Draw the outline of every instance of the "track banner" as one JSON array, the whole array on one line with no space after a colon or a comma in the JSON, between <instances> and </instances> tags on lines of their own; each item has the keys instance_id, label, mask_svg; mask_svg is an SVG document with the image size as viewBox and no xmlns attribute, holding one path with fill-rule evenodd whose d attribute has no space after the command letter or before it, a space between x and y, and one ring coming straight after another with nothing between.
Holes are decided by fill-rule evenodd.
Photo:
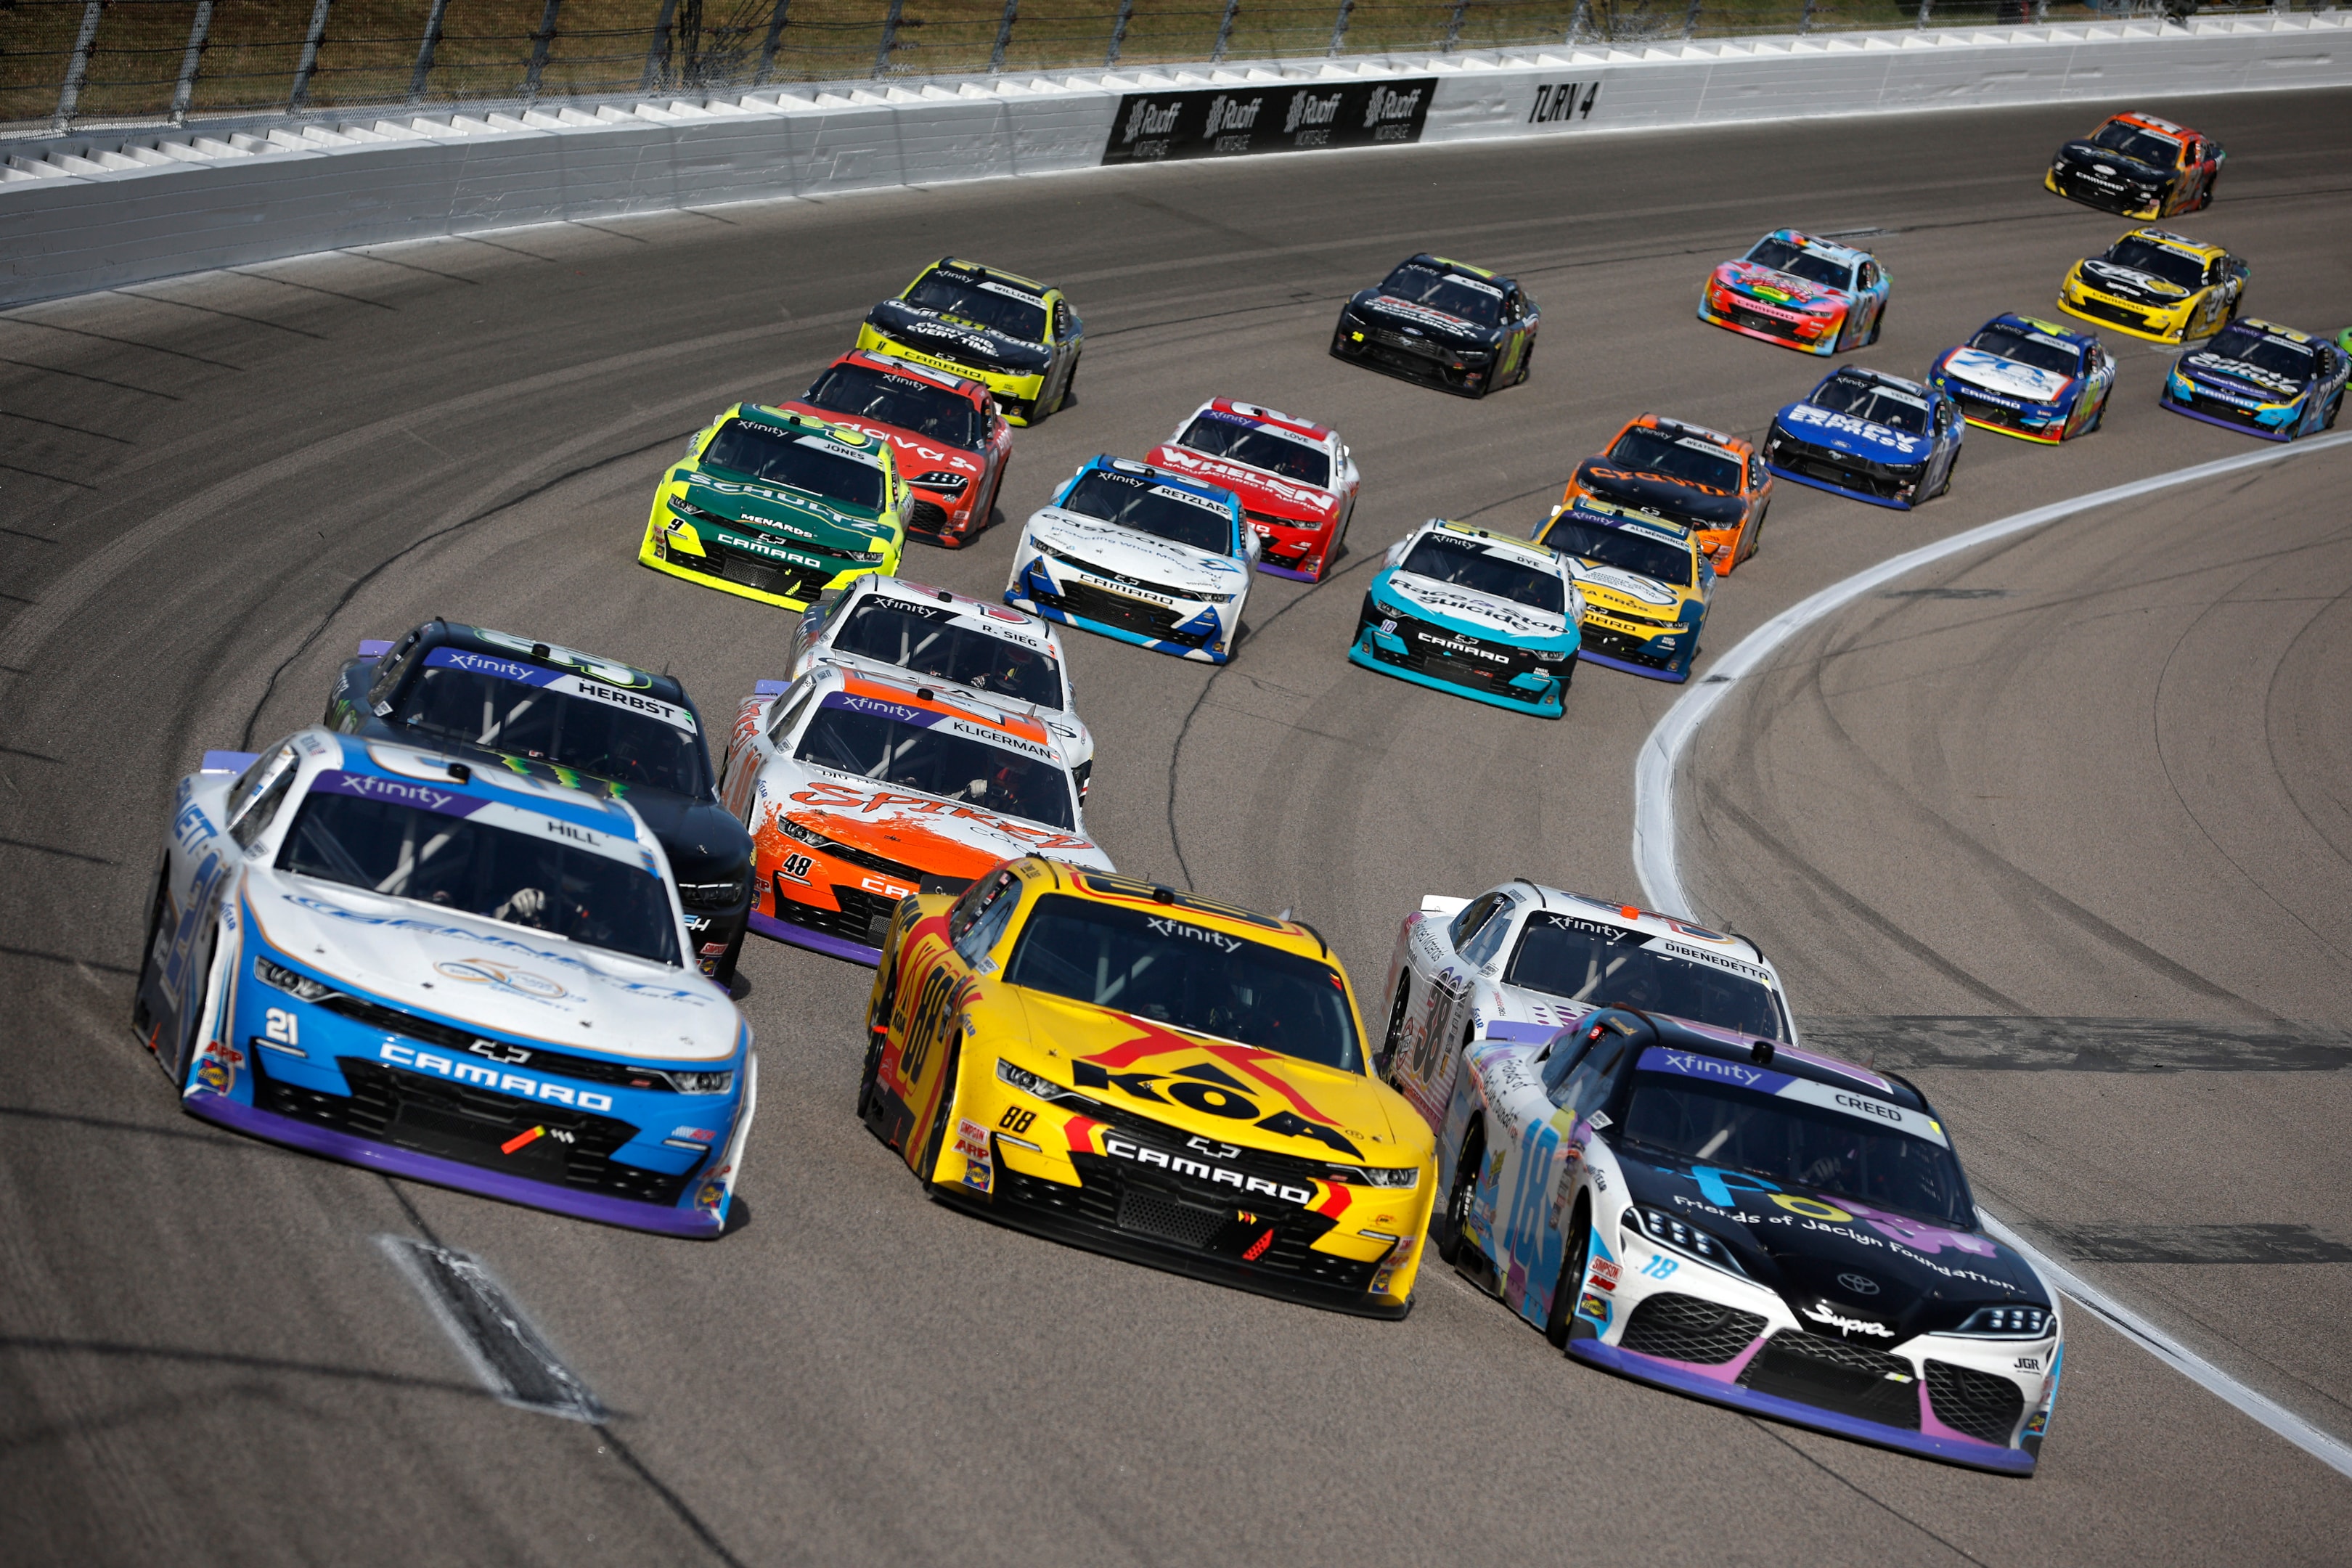
<instances>
[{"instance_id":1,"label":"track banner","mask_svg":"<svg viewBox=\"0 0 2352 1568\"><path fill-rule=\"evenodd\" d=\"M1413 142L1421 140L1435 78L1339 84L1274 85L1123 95L1102 160L1104 164Z\"/></svg>"}]
</instances>

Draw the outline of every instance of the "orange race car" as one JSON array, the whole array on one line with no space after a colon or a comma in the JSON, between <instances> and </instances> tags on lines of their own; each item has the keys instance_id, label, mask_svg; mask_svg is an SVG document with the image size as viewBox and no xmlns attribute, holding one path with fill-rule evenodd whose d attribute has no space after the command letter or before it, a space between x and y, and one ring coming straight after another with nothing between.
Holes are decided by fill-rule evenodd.
<instances>
[{"instance_id":1,"label":"orange race car","mask_svg":"<svg viewBox=\"0 0 2352 1568\"><path fill-rule=\"evenodd\" d=\"M1748 441L1707 428L1645 414L1628 423L1603 452L1580 463L1563 491L1553 516L1566 515L1580 497L1593 497L1691 529L1718 575L1726 575L1757 551L1774 481L1765 463ZM1535 537L1543 544L1549 522Z\"/></svg>"}]
</instances>

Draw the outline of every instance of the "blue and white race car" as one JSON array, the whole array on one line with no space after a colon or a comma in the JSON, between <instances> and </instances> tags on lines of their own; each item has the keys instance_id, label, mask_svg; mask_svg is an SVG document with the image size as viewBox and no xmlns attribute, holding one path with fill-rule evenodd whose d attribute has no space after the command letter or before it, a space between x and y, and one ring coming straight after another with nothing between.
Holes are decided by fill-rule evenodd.
<instances>
[{"instance_id":1,"label":"blue and white race car","mask_svg":"<svg viewBox=\"0 0 2352 1568\"><path fill-rule=\"evenodd\" d=\"M1585 602L1565 562L1552 550L1455 521L1433 519L1391 547L1367 592L1348 658L1353 663L1396 678L1506 708L1559 719L1574 673Z\"/></svg>"},{"instance_id":2,"label":"blue and white race car","mask_svg":"<svg viewBox=\"0 0 2352 1568\"><path fill-rule=\"evenodd\" d=\"M1261 542L1234 493L1132 460L1100 455L1086 463L1024 526L1004 596L1005 603L1043 616L1181 658L1220 664L1228 661L1237 637Z\"/></svg>"},{"instance_id":3,"label":"blue and white race car","mask_svg":"<svg viewBox=\"0 0 2352 1568\"><path fill-rule=\"evenodd\" d=\"M2224 328L2202 347L2181 355L2159 393L2159 403L2178 414L2283 442L2333 427L2341 410L2352 361L2343 349L2319 337L2255 319L2242 319Z\"/></svg>"},{"instance_id":4,"label":"blue and white race car","mask_svg":"<svg viewBox=\"0 0 2352 1568\"><path fill-rule=\"evenodd\" d=\"M1803 401L1784 407L1775 416L1764 444L1764 456L1771 471L1797 482L1881 506L1906 510L1948 490L1967 426L1954 397L1945 390L1849 364L1831 373Z\"/></svg>"},{"instance_id":5,"label":"blue and white race car","mask_svg":"<svg viewBox=\"0 0 2352 1568\"><path fill-rule=\"evenodd\" d=\"M2039 318L2005 313L1986 323L1964 343L1945 352L1929 369L1927 383L1955 396L1966 423L2016 437L2052 445L2098 428L2115 382L2116 363L2093 334L2075 331Z\"/></svg>"},{"instance_id":6,"label":"blue and white race car","mask_svg":"<svg viewBox=\"0 0 2352 1568\"><path fill-rule=\"evenodd\" d=\"M257 756L215 752L179 784L136 993L134 1025L195 1116L253 1136L378 1171L622 1226L705 1238L723 1233L752 1117L757 1070L750 1030L725 992L694 968L686 920L660 842L626 804L415 748L310 728Z\"/></svg>"}]
</instances>

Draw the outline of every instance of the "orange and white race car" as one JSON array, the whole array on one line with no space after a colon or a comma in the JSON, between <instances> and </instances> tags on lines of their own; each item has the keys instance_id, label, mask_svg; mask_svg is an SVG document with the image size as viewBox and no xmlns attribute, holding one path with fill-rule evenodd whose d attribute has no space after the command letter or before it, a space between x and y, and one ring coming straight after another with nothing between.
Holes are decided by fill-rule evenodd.
<instances>
[{"instance_id":1,"label":"orange and white race car","mask_svg":"<svg viewBox=\"0 0 2352 1568\"><path fill-rule=\"evenodd\" d=\"M1147 464L1233 491L1240 498L1246 520L1264 542L1257 571L1318 583L1339 554L1360 489L1360 475L1344 443L1328 427L1256 405L1218 397L1202 405L1165 443L1145 455Z\"/></svg>"},{"instance_id":2,"label":"orange and white race car","mask_svg":"<svg viewBox=\"0 0 2352 1568\"><path fill-rule=\"evenodd\" d=\"M915 493L904 520L908 535L950 548L960 548L990 524L1011 452L1010 426L996 408L986 384L878 352L852 349L825 368L802 396L782 406L887 439L899 472Z\"/></svg>"},{"instance_id":3,"label":"orange and white race car","mask_svg":"<svg viewBox=\"0 0 2352 1568\"><path fill-rule=\"evenodd\" d=\"M872 965L900 900L923 892L959 893L982 873L1011 857L1034 853L1108 873L1113 864L1087 837L1065 742L1021 705L993 703L979 693L823 663L792 683L765 682L740 706L722 781L721 798L754 833L752 930L773 939Z\"/></svg>"},{"instance_id":4,"label":"orange and white race car","mask_svg":"<svg viewBox=\"0 0 2352 1568\"><path fill-rule=\"evenodd\" d=\"M1757 551L1774 481L1763 459L1744 438L1644 413L1627 424L1602 452L1579 464L1554 510L1555 517L1573 510L1580 497L1590 496L1690 529L1718 575L1726 575ZM1539 529L1535 542L1545 543L1544 531Z\"/></svg>"}]
</instances>

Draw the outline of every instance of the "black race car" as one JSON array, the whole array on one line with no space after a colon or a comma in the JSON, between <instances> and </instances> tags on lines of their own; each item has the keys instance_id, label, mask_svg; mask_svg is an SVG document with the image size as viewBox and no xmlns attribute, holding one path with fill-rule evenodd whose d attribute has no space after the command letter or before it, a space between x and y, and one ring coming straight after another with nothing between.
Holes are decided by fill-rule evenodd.
<instances>
[{"instance_id":1,"label":"black race car","mask_svg":"<svg viewBox=\"0 0 2352 1568\"><path fill-rule=\"evenodd\" d=\"M2158 219L2211 205L2215 183L2226 155L2221 145L2195 131L2145 113L2128 112L2112 117L2088 138L2066 142L2054 155L2044 180L2045 189L2094 207L2143 219Z\"/></svg>"},{"instance_id":2,"label":"black race car","mask_svg":"<svg viewBox=\"0 0 2352 1568\"><path fill-rule=\"evenodd\" d=\"M1331 346L1332 355L1476 398L1498 385L1523 383L1528 375L1538 321L1538 307L1515 281L1478 268L1423 253L1403 261L1376 288L1358 292L1343 306Z\"/></svg>"},{"instance_id":3,"label":"black race car","mask_svg":"<svg viewBox=\"0 0 2352 1568\"><path fill-rule=\"evenodd\" d=\"M543 642L437 619L418 626L396 643L366 640L338 677L322 721L332 730L481 759L520 774L626 801L660 841L675 876L700 968L724 984L733 973L751 910L751 836L718 800L701 717L677 680Z\"/></svg>"}]
</instances>

